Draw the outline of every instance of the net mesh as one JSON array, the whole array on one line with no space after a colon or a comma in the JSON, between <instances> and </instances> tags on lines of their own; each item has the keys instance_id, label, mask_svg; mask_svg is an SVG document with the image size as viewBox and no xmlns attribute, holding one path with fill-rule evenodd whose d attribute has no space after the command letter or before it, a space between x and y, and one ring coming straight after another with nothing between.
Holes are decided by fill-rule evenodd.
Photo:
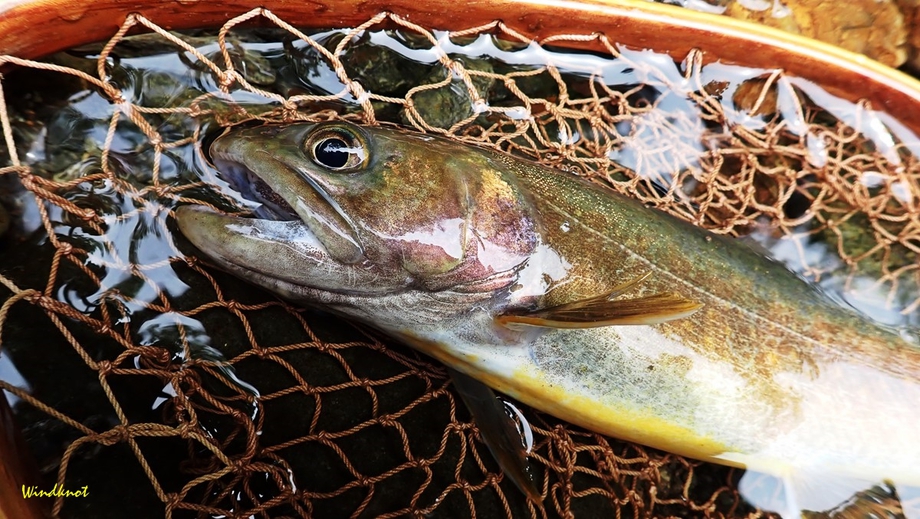
<instances>
[{"instance_id":1,"label":"net mesh","mask_svg":"<svg viewBox=\"0 0 920 519\"><path fill-rule=\"evenodd\" d=\"M51 81L76 78L109 103L108 121L97 135L98 145L56 176L37 169L14 137L16 116L0 98L0 112L8 162L0 174L18 179L27 194L19 216L31 216L37 228L28 257L9 256L41 273L34 279L7 269L0 279L7 292L0 313L2 345L33 388L0 379L0 387L16 398L19 420L44 428L31 443L46 478L68 489L89 485L94 500L54 499L54 514L89 517L108 506L127 508L121 489L130 481L138 509L179 517L383 516L509 516L724 517L764 515L744 504L737 491L738 472L607 438L529 410L535 435L534 455L545 508L528 503L496 468L438 364L359 327L280 302L202 264L176 234L170 210L180 203L205 204L219 211L246 213L202 159L199 143L215 127L255 120L283 122L345 118L368 124L396 122L463 142L505 150L600 182L718 233L782 236L805 273L817 279L832 273L839 284L879 297L910 322L920 302L918 283L920 169L907 144L872 134L882 117L866 104L818 107L812 87L774 70L728 80L694 51L677 67L622 49L602 34L551 36L536 44L501 22L445 34L416 25L384 12L335 40L319 40L260 8L228 21L219 31L218 48L210 53L140 16L132 15L99 53L95 71L2 55L0 63L44 72ZM334 72L341 90L325 94L272 91L259 85L232 37L234 29L253 20L280 29ZM169 103L149 103L113 72L113 50L137 29L153 32L211 80L201 95L172 95ZM490 37L511 49L545 50L591 41L601 55L638 78L632 86L612 88L601 74L585 73L573 82L546 51L544 65L497 71L442 48ZM352 52L369 30L395 30L407 43L434 56L430 81L392 88L403 95L384 95ZM66 369L79 395L39 390L38 378L55 387L55 369ZM160 253L127 245L139 235L157 236ZM134 469L102 470L113 459L135 459ZM464 107L444 116L444 91ZM126 143L118 131L127 127L144 139ZM161 283L163 271L190 291ZM144 175L130 175L127 161L142 165ZM667 109L676 97L692 111ZM816 244L834 255L814 255ZM17 89L6 80L0 93Z\"/></svg>"}]
</instances>

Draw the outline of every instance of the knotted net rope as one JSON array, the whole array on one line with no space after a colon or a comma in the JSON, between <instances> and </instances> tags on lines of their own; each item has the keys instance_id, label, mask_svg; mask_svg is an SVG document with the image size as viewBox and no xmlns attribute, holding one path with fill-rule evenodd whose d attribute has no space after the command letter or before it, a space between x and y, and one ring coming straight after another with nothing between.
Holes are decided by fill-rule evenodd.
<instances>
[{"instance_id":1,"label":"knotted net rope","mask_svg":"<svg viewBox=\"0 0 920 519\"><path fill-rule=\"evenodd\" d=\"M25 153L33 144L16 141L13 111L0 97L0 110L7 164L0 168L0 179L16 178L27 193L18 212L36 222L26 263L40 272L39 281L11 268L0 274L5 300L0 309L0 343L33 388L0 379L0 387L18 399L18 418L25 423L45 479L69 489L89 485L97 506L125 506L120 482L132 481L138 509L169 517L484 516L726 517L763 515L742 502L736 487L740 472L609 439L528 409L535 435L533 455L545 501L542 509L526 501L496 467L450 387L443 367L361 328L281 302L203 264L176 233L171 210L181 204L202 204L229 213L246 213L202 157L200 142L218 127L253 121L285 122L344 118L367 124L397 123L471 144L501 149L605 184L715 232L742 235L758 230L787 238L804 273L817 279L833 272L847 289L858 284L910 319L919 305L918 275L920 169L907 143L872 139L880 116L866 103L847 106L848 117L811 103L808 86L775 70L746 77L730 97L722 95L731 81L714 80L720 70L694 51L680 64L663 65L621 48L604 34L556 35L534 43L500 21L447 34L423 27L384 12L333 40L302 32L266 10L256 9L229 21L218 31L218 52L207 52L139 15L131 15L99 53L94 70L1 56L0 64L81 81L86 91L104 100L108 121L70 175L50 175ZM340 89L329 93L280 92L256 83L235 54L234 31L254 20L282 31L334 73ZM152 106L112 69L119 44L139 30L155 33L209 80L200 94ZM405 87L401 95L382 95L348 53L366 33L392 30L432 59L432 80ZM443 46L485 37L544 56L541 64L497 71L443 50ZM612 87L600 73L587 72L574 84L550 49L592 41L601 57L637 79L630 87ZM447 119L428 108L431 96L448 89L470 107ZM55 498L54 515L92 517L83 500ZM104 476L104 459L132 460L133 473ZM816 260L810 251L818 239L836 256L832 265ZM39 389L41 379L58 386L73 382L77 396ZM157 236L157 251L137 245L138 236ZM145 139L125 143L120 132L126 128ZM55 380L54 368L67 365L69 380ZM694 112L666 108L676 97ZM13 89L5 78L0 93ZM535 96L534 82L546 87Z\"/></svg>"}]
</instances>

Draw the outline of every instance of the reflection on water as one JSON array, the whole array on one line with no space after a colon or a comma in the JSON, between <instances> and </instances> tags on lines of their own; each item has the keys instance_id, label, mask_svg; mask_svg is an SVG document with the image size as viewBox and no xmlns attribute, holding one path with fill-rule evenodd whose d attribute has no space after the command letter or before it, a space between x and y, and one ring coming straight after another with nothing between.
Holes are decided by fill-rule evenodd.
<instances>
[{"instance_id":1,"label":"reflection on water","mask_svg":"<svg viewBox=\"0 0 920 519\"><path fill-rule=\"evenodd\" d=\"M355 382L406 368L389 358L369 367L346 348L332 357L290 309L263 305L267 297L219 273L201 270L182 252L191 250L176 233L169 211L181 203L208 203L227 211L246 211L202 154L199 143L226 122L243 118L236 106L277 117L287 109L276 96L305 96L298 108L303 113L332 110L341 115L361 114L363 98L355 97L317 48L278 31L241 32L229 57L244 79L269 91L267 96L235 86L223 92L218 77L187 51L123 45L109 59L110 80L128 101L143 108L180 107L186 110L142 113L168 146L157 150L146 130L129 121L99 88L78 82L46 85L48 74L21 71L7 97L13 108L42 122L15 128L20 154L36 173L58 182L59 203L38 205L28 193L15 199L17 218L0 269L20 286L44 290L54 263L60 274L48 293L80 314L126 331L130 346L89 327L80 328L80 340L92 360L114 360L146 377L112 383L132 421L161 421L165 415L196 423L226 452L245 453L244 433L228 416L250 417L254 436L290 447L265 459L263 484L252 496L210 488L195 497L237 511L297 488L329 493L353 480L355 470L339 467L324 436L315 443L298 443L298 436L358 427L363 419L348 414L349 408L372 408L374 417L406 407L408 393L378 394ZM551 162L582 175L609 166L605 174L616 183L623 168L633 171L655 195L695 210L715 151L737 148L730 135L738 127L754 132L781 127L784 133L764 147L805 143L802 161L816 170L841 161L841 153L819 128L848 126L861 136L857 145L873 151L890 166L912 161L917 140L891 115L840 100L804 80L717 63L702 67L648 51L621 49L619 58L507 42L485 33L462 39L434 31L435 44L412 33L370 30L353 36L335 29L313 35L328 50L348 44L342 60L367 93L413 100L414 112L397 103L372 102L377 120L441 129L454 128L462 138L493 131L502 149ZM831 295L885 324L919 326L917 282L892 287L893 276L878 281L887 268L916 264L916 253L889 246L883 263L864 245L867 261L847 263L838 253L837 231L856 244L869 225L850 213L851 226L815 231L823 216L786 229L785 237L756 220L748 225L752 238L795 271L815 279ZM44 313L21 311L4 329L4 349L0 356L0 379L70 410L100 431L120 422L105 400L94 372L86 368L67 339L41 337L23 323L48 324ZM55 475L59 446L75 436L60 426L47 426L25 405L16 406L48 474ZM905 207L916 205L916 180L859 168L858 182L870 195L888 192ZM589 122L574 106L554 114L554 103L569 96L604 101L603 116ZM200 388L228 398L203 404L215 412L193 417L177 397L200 398ZM65 65L93 72L97 48L54 57ZM725 119L708 119L699 92L717 93ZM328 340L359 341L361 335L329 320ZM770 184L751 196L765 205L783 208ZM252 305L259 319L237 320L239 309L223 301L242 301ZM529 450L535 443L525 412L513 407ZM190 447L177 441L156 448L168 461ZM205 39L195 43L199 51L222 64L217 44ZM67 374L68 394L45 389L60 382L48 369ZM333 476L312 476L314 459L325 459ZM322 347L294 353L270 350L308 342ZM763 169L795 170L776 157ZM272 367L256 364L256 357L281 359ZM448 73L439 65L449 58L461 64ZM295 404L279 399L278 394L301 393ZM303 388L337 388L322 397ZM69 255L55 256L59 243L68 244ZM83 455L98 462L102 449ZM41 96L17 86L34 84ZM50 227L43 227L40 209L46 211ZM433 432L434 451L443 431ZM761 177L746 184L757 191ZM437 86L419 91L420 82ZM815 182L804 174L795 181ZM203 272L221 279L213 284ZM431 413L447 417L443 407Z\"/></svg>"},{"instance_id":2,"label":"reflection on water","mask_svg":"<svg viewBox=\"0 0 920 519\"><path fill-rule=\"evenodd\" d=\"M0 351L0 379L8 382L12 385L31 393L31 388L28 383L12 362L8 354ZM20 399L14 394L4 391L3 393L11 407L15 407Z\"/></svg>"}]
</instances>

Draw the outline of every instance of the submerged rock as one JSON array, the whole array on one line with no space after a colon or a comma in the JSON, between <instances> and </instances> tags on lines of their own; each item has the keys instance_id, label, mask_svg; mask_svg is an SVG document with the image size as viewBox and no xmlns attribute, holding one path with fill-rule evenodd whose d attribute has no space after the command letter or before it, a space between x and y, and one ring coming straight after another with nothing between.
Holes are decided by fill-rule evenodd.
<instances>
[{"instance_id":1,"label":"submerged rock","mask_svg":"<svg viewBox=\"0 0 920 519\"><path fill-rule=\"evenodd\" d=\"M915 29L920 3L916 0L852 0L844 2L835 2L823 0L680 0L660 2L681 6L703 12L721 14L742 20L758 23L822 41L865 55L887 65L896 67L905 63L909 58L916 60L920 44L920 30Z\"/></svg>"}]
</instances>

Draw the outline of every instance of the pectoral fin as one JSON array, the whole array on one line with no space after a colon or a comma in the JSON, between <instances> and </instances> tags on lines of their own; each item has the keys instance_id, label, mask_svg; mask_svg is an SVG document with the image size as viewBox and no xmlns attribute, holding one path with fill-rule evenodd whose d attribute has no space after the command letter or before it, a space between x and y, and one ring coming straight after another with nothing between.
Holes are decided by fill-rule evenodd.
<instances>
[{"instance_id":1,"label":"pectoral fin","mask_svg":"<svg viewBox=\"0 0 920 519\"><path fill-rule=\"evenodd\" d=\"M676 293L660 293L644 297L621 299L610 299L623 291L619 289L612 293L594 297L524 314L508 314L499 316L495 319L501 324L512 327L525 326L560 328L589 328L613 325L655 324L689 316L703 306Z\"/></svg>"},{"instance_id":2,"label":"pectoral fin","mask_svg":"<svg viewBox=\"0 0 920 519\"><path fill-rule=\"evenodd\" d=\"M533 471L528 462L517 426L505 410L505 406L488 386L468 376L448 368L455 388L461 396L480 432L482 439L503 471L522 492L535 502L542 502L542 495L538 488Z\"/></svg>"}]
</instances>

